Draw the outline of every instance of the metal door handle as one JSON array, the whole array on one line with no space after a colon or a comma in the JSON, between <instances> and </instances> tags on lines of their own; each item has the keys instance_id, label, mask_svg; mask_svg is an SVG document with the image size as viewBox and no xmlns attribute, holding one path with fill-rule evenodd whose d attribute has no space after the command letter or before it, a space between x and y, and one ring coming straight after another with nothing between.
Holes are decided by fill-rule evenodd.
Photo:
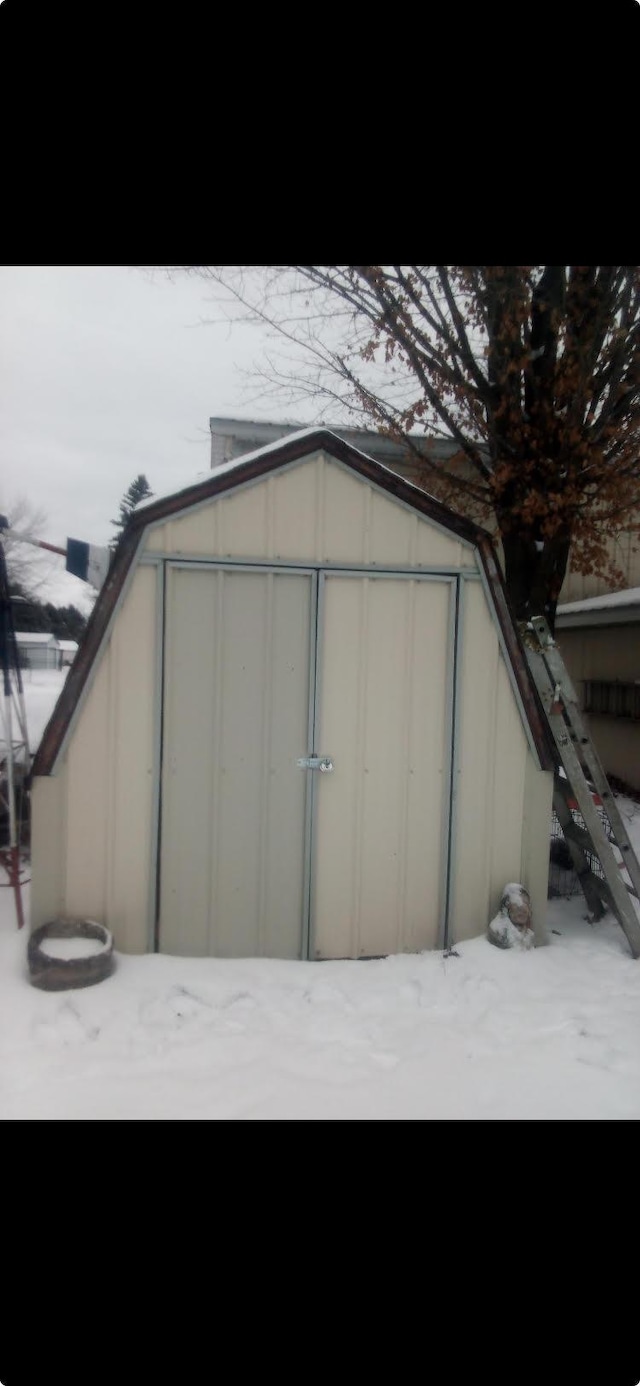
<instances>
[{"instance_id":1,"label":"metal door handle","mask_svg":"<svg viewBox=\"0 0 640 1386\"><path fill-rule=\"evenodd\" d=\"M331 758L326 756L310 756L297 759L296 763L298 767L307 769L318 770L322 773L328 773L333 771L334 767Z\"/></svg>"}]
</instances>

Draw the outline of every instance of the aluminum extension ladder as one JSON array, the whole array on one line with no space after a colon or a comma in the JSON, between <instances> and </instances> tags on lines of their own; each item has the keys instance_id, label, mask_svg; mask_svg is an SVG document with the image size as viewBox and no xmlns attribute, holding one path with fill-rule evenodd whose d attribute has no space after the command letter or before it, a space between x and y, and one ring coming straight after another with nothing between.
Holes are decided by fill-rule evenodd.
<instances>
[{"instance_id":1,"label":"aluminum extension ladder","mask_svg":"<svg viewBox=\"0 0 640 1386\"><path fill-rule=\"evenodd\" d=\"M527 657L564 772L563 777L557 769L554 779L553 804L593 920L600 918L608 907L614 913L626 935L634 958L640 957L640 921L631 896L640 899L640 866L602 766L580 711L576 691L544 617L534 617L527 625ZM594 789L600 799L611 828L611 838L607 834L593 799ZM572 794L586 826L582 829L574 822L569 801ZM587 851L598 858L604 874L604 880L591 871ZM622 860L617 860L612 843L617 847ZM631 882L625 881L624 870Z\"/></svg>"}]
</instances>

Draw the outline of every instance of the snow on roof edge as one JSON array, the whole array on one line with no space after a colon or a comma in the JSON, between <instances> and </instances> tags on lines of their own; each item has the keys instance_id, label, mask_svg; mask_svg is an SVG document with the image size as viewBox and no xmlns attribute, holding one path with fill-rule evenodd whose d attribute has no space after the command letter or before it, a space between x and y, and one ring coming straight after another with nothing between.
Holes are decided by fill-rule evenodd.
<instances>
[{"instance_id":1,"label":"snow on roof edge","mask_svg":"<svg viewBox=\"0 0 640 1386\"><path fill-rule=\"evenodd\" d=\"M151 498L139 503L135 509L135 514L141 513L158 501L163 500L195 486L206 486L213 477L223 476L232 472L240 466L259 457L270 453L287 444L322 431L326 433L331 431L326 429L321 430L316 426L303 429L296 433L281 437L250 452L242 454L226 462L211 468L204 479L200 474L177 489L173 488L166 492L156 494Z\"/></svg>"},{"instance_id":2,"label":"snow on roof edge","mask_svg":"<svg viewBox=\"0 0 640 1386\"><path fill-rule=\"evenodd\" d=\"M608 593L557 606L556 617L568 616L585 612L603 610L640 604L640 587L633 587L616 592Z\"/></svg>"},{"instance_id":3,"label":"snow on roof edge","mask_svg":"<svg viewBox=\"0 0 640 1386\"><path fill-rule=\"evenodd\" d=\"M392 476L400 475L393 469L343 438L333 430L325 426L315 425L282 437L212 468L204 479L200 476L178 488L158 494L149 499L139 503L135 508L134 514L141 514L160 500L164 500L197 486L205 487L213 477L225 476L245 464L260 458L307 437L311 438L320 435L329 436ZM438 500L432 494L403 476L405 484L412 487L417 493L429 495L431 499Z\"/></svg>"}]
</instances>

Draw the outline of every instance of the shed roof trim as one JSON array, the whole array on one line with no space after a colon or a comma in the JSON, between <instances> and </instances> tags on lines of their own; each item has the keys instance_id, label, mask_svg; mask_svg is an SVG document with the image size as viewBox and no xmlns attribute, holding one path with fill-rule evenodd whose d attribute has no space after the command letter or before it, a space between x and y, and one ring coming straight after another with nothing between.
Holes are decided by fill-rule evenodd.
<instances>
[{"instance_id":1,"label":"shed roof trim","mask_svg":"<svg viewBox=\"0 0 640 1386\"><path fill-rule=\"evenodd\" d=\"M407 480L397 472L359 450L327 428L310 428L274 442L230 461L215 469L203 480L199 480L176 492L142 503L131 516L125 533L139 533L142 528L169 518L245 482L257 481L269 473L311 456L314 452L323 451L344 464L366 481L370 481L456 535L463 542L476 546L487 533L483 528L452 510L422 488Z\"/></svg>"},{"instance_id":2,"label":"shed roof trim","mask_svg":"<svg viewBox=\"0 0 640 1386\"><path fill-rule=\"evenodd\" d=\"M334 441L353 455L362 458L393 478L399 475L393 468L386 465L346 440L329 428L308 427L287 435L229 460L212 469L206 478L196 477L191 484L178 492L172 491L151 498L139 503L135 508L134 515L145 514L159 502L201 487L205 497L212 482L227 478L255 461L281 452L283 448L302 443L309 439L314 440L314 450L321 447L330 452L330 442ZM428 491L403 477L404 484L420 495L429 495L435 504L441 504ZM189 504L194 503L190 498Z\"/></svg>"},{"instance_id":3,"label":"shed roof trim","mask_svg":"<svg viewBox=\"0 0 640 1386\"><path fill-rule=\"evenodd\" d=\"M296 442L310 436L317 436L318 428L306 428L293 434L289 434L286 439L280 438L253 451L241 455L217 466L204 479L198 475L187 488L181 488L181 492L170 491L160 495L155 495L151 498L139 503L133 512L137 515L151 508L160 500L164 500L173 495L182 494L182 490L200 487L206 488L212 480L222 478L255 459L280 450L284 443Z\"/></svg>"}]
</instances>

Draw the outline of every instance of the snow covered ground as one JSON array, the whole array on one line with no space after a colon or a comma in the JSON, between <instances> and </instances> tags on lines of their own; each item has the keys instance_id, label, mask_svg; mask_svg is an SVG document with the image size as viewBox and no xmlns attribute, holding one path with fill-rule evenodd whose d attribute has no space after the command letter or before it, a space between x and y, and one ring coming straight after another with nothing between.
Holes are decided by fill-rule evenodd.
<instances>
[{"instance_id":1,"label":"snow covered ground","mask_svg":"<svg viewBox=\"0 0 640 1386\"><path fill-rule=\"evenodd\" d=\"M61 670L45 669L22 669L22 674L30 747L32 755L37 748L56 701L67 677L69 669L65 668Z\"/></svg>"},{"instance_id":2,"label":"snow covered ground","mask_svg":"<svg viewBox=\"0 0 640 1386\"><path fill-rule=\"evenodd\" d=\"M457 957L430 953L366 962L299 963L117 955L115 974L95 987L58 993L39 992L28 983L25 933L16 929L11 891L0 889L0 1118L640 1118L640 963L632 960L625 937L612 918L591 927L581 897L549 902L549 946L527 952L497 950L481 937L457 946ZM43 692L51 674L34 675L26 701L42 712ZM640 806L621 798L619 802L640 849Z\"/></svg>"},{"instance_id":3,"label":"snow covered ground","mask_svg":"<svg viewBox=\"0 0 640 1386\"><path fill-rule=\"evenodd\" d=\"M550 904L550 946L526 952L498 950L481 937L457 946L458 957L432 953L365 962L296 963L267 960L224 960L118 955L114 975L94 987L58 993L39 992L27 981L25 932L16 931L10 891L0 894L0 1118L640 1118L640 964L631 959L623 933L612 920L591 927L584 919L581 898Z\"/></svg>"}]
</instances>

